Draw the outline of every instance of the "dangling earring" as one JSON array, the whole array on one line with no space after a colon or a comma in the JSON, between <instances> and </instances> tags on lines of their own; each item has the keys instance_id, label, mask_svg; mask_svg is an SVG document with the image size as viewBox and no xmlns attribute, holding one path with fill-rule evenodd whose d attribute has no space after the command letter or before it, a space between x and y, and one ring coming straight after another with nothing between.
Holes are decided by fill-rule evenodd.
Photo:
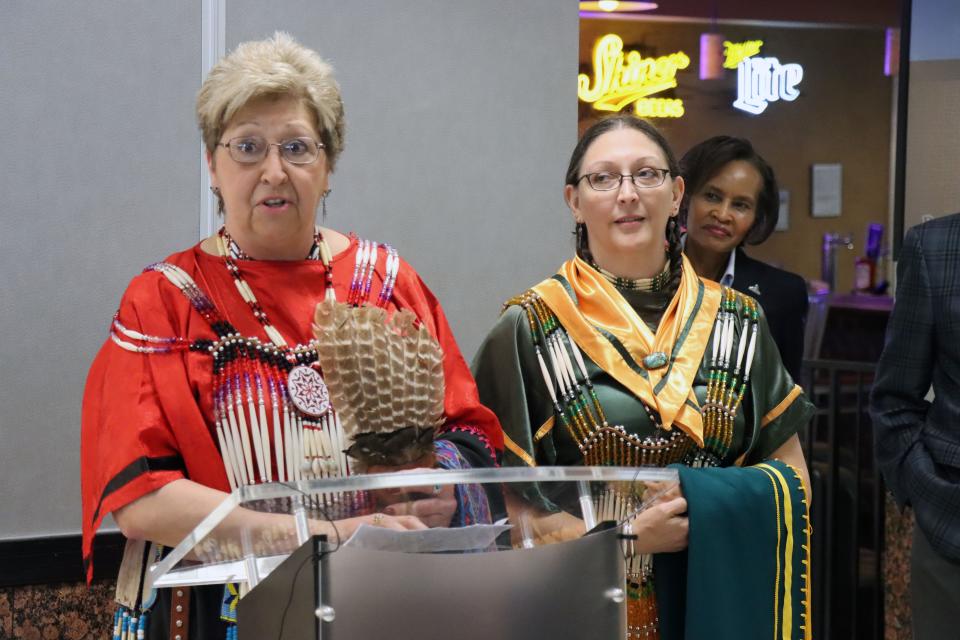
<instances>
[{"instance_id":1,"label":"dangling earring","mask_svg":"<svg viewBox=\"0 0 960 640\"><path fill-rule=\"evenodd\" d=\"M327 189L322 195L322 220L326 220L327 214L326 203L327 197L332 191L332 189Z\"/></svg>"},{"instance_id":2,"label":"dangling earring","mask_svg":"<svg viewBox=\"0 0 960 640\"><path fill-rule=\"evenodd\" d=\"M576 253L587 262L592 263L593 261L592 255L589 250L586 226L584 222L576 222L574 231L576 246Z\"/></svg>"},{"instance_id":3,"label":"dangling earring","mask_svg":"<svg viewBox=\"0 0 960 640\"><path fill-rule=\"evenodd\" d=\"M214 186L211 186L210 189L213 194L217 199L218 213L221 217L224 216L225 211L224 208L224 204L220 189Z\"/></svg>"},{"instance_id":4,"label":"dangling earring","mask_svg":"<svg viewBox=\"0 0 960 640\"><path fill-rule=\"evenodd\" d=\"M671 248L671 244L677 231L677 221L676 216L670 216L667 223L665 237L665 251L669 256Z\"/></svg>"}]
</instances>

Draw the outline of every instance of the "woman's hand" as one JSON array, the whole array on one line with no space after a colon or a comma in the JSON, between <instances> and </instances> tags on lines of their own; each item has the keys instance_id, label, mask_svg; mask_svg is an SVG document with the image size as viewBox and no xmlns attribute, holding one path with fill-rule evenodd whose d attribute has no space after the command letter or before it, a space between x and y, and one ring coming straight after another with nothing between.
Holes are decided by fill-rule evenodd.
<instances>
[{"instance_id":1,"label":"woman's hand","mask_svg":"<svg viewBox=\"0 0 960 640\"><path fill-rule=\"evenodd\" d=\"M379 509L386 515L395 516L414 516L429 527L448 527L457 509L454 485L433 485L423 487L405 487L374 491L374 496ZM416 472L431 471L431 469L417 468L404 471Z\"/></svg>"},{"instance_id":2,"label":"woman's hand","mask_svg":"<svg viewBox=\"0 0 960 640\"><path fill-rule=\"evenodd\" d=\"M339 535L340 543L344 542L353 535L362 524L399 531L414 530L420 530L428 528L423 521L413 515L389 515L378 512L368 515L343 519L332 522L324 521L311 521L310 526L311 534L328 536L329 540L335 540Z\"/></svg>"},{"instance_id":3,"label":"woman's hand","mask_svg":"<svg viewBox=\"0 0 960 640\"><path fill-rule=\"evenodd\" d=\"M435 494L431 493L431 497L397 502L382 509L384 514L414 516L430 527L445 527L449 526L457 508L457 503L454 493L454 485L434 487L440 491Z\"/></svg>"},{"instance_id":4,"label":"woman's hand","mask_svg":"<svg viewBox=\"0 0 960 640\"><path fill-rule=\"evenodd\" d=\"M658 498L648 507L629 521L629 525L633 534L637 535L637 539L633 544L634 552L640 554L675 552L687 548L688 543L689 521L686 515L687 503L678 484Z\"/></svg>"}]
</instances>

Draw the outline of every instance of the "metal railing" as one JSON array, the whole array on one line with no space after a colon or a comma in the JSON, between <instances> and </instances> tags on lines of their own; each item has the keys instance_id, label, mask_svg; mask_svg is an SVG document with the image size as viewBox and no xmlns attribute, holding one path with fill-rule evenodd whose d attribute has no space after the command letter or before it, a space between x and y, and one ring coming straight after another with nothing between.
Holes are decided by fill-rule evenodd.
<instances>
[{"instance_id":1,"label":"metal railing","mask_svg":"<svg viewBox=\"0 0 960 640\"><path fill-rule=\"evenodd\" d=\"M873 429L868 410L869 395L876 368L873 363L821 360L806 360L804 364L803 387L818 411L800 437L810 471L813 497L811 519L814 530L812 554L813 590L813 637L824 639L883 638L883 575L882 568L885 488L874 460Z\"/></svg>"}]
</instances>

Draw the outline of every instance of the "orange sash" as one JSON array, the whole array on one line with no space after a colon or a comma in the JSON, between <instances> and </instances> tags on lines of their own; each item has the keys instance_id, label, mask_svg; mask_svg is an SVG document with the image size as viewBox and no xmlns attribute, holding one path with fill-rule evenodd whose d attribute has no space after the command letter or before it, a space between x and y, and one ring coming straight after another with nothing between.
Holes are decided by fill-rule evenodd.
<instances>
[{"instance_id":1,"label":"orange sash","mask_svg":"<svg viewBox=\"0 0 960 640\"><path fill-rule=\"evenodd\" d=\"M721 290L718 284L700 279L684 255L681 281L654 334L612 284L586 262L577 257L564 263L556 275L532 288L555 314L570 336L595 363L649 406L659 412L664 429L670 430L674 424L690 436L700 447L704 446L702 421L699 404L692 388L695 377L701 366L721 300ZM645 356L661 351L668 356L667 364L660 368L645 369L642 363Z\"/></svg>"}]
</instances>

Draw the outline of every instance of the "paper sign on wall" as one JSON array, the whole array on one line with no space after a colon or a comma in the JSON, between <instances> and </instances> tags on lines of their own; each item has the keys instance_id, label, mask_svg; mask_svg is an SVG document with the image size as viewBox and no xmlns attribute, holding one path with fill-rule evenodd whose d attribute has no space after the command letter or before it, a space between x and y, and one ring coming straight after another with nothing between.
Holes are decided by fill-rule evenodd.
<instances>
[{"instance_id":1,"label":"paper sign on wall","mask_svg":"<svg viewBox=\"0 0 960 640\"><path fill-rule=\"evenodd\" d=\"M811 216L816 217L835 217L840 216L842 209L842 164L814 164L812 168L811 193Z\"/></svg>"}]
</instances>

